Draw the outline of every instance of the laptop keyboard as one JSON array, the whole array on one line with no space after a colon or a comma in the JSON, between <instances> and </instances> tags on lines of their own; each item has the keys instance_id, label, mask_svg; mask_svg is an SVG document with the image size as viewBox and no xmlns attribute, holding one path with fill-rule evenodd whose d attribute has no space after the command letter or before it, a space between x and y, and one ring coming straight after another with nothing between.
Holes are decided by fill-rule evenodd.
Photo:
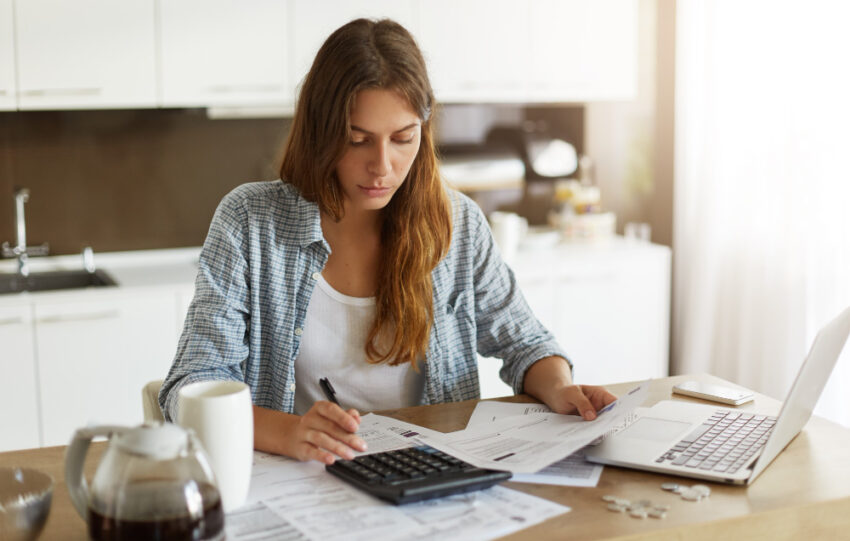
<instances>
[{"instance_id":1,"label":"laptop keyboard","mask_svg":"<svg viewBox=\"0 0 850 541\"><path fill-rule=\"evenodd\" d=\"M656 460L656 462L715 472L734 473L747 463L765 444L776 422L775 417L723 410L718 410L714 415Z\"/></svg>"}]
</instances>

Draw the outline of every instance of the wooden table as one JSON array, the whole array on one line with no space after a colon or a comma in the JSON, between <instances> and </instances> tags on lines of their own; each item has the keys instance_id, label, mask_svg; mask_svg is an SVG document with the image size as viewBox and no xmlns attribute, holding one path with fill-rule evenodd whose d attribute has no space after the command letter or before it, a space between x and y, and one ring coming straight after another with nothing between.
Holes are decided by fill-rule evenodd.
<instances>
[{"instance_id":1,"label":"wooden table","mask_svg":"<svg viewBox=\"0 0 850 541\"><path fill-rule=\"evenodd\" d=\"M671 481L695 485L698 481L607 466L596 488L586 488L510 483L506 486L570 506L572 511L511 535L504 539L674 539L678 540L799 539L850 539L850 430L820 418L812 418L802 431L750 487L735 487L709 483L712 488L711 498L698 502L688 502L660 489L660 483ZM73 508L64 480L64 446L0 453L0 466L18 465L36 468L50 473L56 480L52 511L40 540L86 540L86 525ZM381 412L398 419L443 431L463 429L477 401L466 402L408 408ZM608 511L601 497L608 493L630 500L648 499L655 503L668 503L671 507L666 519L639 519ZM669 377L653 381L646 406L671 397L670 389L674 383L688 378L729 385L733 384L710 375ZM781 403L766 396L756 394L756 401L738 409L776 415ZM106 443L92 444L86 467L88 475L92 474ZM625 383L608 386L614 393L622 393L634 384ZM500 399L515 402L532 402L528 396ZM700 401L672 395L674 399Z\"/></svg>"}]
</instances>

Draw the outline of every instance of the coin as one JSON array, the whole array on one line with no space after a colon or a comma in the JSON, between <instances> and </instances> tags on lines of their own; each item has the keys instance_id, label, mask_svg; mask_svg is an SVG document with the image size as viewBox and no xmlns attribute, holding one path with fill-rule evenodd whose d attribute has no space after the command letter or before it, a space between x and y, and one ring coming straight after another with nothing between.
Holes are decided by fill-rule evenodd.
<instances>
[{"instance_id":1,"label":"coin","mask_svg":"<svg viewBox=\"0 0 850 541\"><path fill-rule=\"evenodd\" d=\"M617 500L618 499L616 496L610 495L604 495L601 499L607 502L613 502Z\"/></svg>"},{"instance_id":2,"label":"coin","mask_svg":"<svg viewBox=\"0 0 850 541\"><path fill-rule=\"evenodd\" d=\"M654 508L650 511L649 511L648 515L653 518L660 519L664 519L667 515L666 511Z\"/></svg>"},{"instance_id":3,"label":"coin","mask_svg":"<svg viewBox=\"0 0 850 541\"><path fill-rule=\"evenodd\" d=\"M614 503L621 506L626 507L630 505L632 505L631 504L630 500L625 499L621 499L617 498L619 499L614 500Z\"/></svg>"},{"instance_id":4,"label":"coin","mask_svg":"<svg viewBox=\"0 0 850 541\"><path fill-rule=\"evenodd\" d=\"M632 517L644 519L648 516L648 514L645 508L638 508L640 509L635 509L630 511L630 514Z\"/></svg>"},{"instance_id":5,"label":"coin","mask_svg":"<svg viewBox=\"0 0 850 541\"><path fill-rule=\"evenodd\" d=\"M664 504L655 504L651 507L653 511L665 512L669 510L670 510L670 505Z\"/></svg>"},{"instance_id":6,"label":"coin","mask_svg":"<svg viewBox=\"0 0 850 541\"><path fill-rule=\"evenodd\" d=\"M688 487L683 487L680 492L681 498L688 501L698 501L702 498L702 494L700 492Z\"/></svg>"},{"instance_id":7,"label":"coin","mask_svg":"<svg viewBox=\"0 0 850 541\"><path fill-rule=\"evenodd\" d=\"M679 484L670 482L666 482L668 483L663 483L661 484L661 488L666 491L675 492L679 490L680 486Z\"/></svg>"},{"instance_id":8,"label":"coin","mask_svg":"<svg viewBox=\"0 0 850 541\"><path fill-rule=\"evenodd\" d=\"M703 497L708 497L711 493L711 488L706 485L701 484L697 484L690 487L692 491L693 490L698 492Z\"/></svg>"},{"instance_id":9,"label":"coin","mask_svg":"<svg viewBox=\"0 0 850 541\"><path fill-rule=\"evenodd\" d=\"M626 511L626 507L624 506L618 505L614 503L610 503L607 507L610 511L622 513L622 512Z\"/></svg>"}]
</instances>

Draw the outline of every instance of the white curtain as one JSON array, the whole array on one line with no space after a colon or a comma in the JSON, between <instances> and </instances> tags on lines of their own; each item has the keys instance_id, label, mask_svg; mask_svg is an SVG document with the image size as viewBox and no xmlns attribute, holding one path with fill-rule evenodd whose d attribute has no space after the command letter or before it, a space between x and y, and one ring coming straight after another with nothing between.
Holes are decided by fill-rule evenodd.
<instances>
[{"instance_id":1,"label":"white curtain","mask_svg":"<svg viewBox=\"0 0 850 541\"><path fill-rule=\"evenodd\" d=\"M673 349L674 373L708 372L777 398L784 398L819 328L850 304L850 1L681 0L677 3ZM845 349L815 412L850 427L850 344Z\"/></svg>"}]
</instances>

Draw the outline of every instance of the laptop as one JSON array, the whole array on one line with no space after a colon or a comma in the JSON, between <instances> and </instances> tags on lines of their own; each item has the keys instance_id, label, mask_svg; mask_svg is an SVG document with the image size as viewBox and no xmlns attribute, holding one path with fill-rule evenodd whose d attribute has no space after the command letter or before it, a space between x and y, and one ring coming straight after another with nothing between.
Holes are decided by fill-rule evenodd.
<instances>
[{"instance_id":1,"label":"laptop","mask_svg":"<svg viewBox=\"0 0 850 541\"><path fill-rule=\"evenodd\" d=\"M850 333L850 307L820 330L783 404L778 418L752 412L681 401L661 401L647 410L625 429L607 437L599 445L586 448L586 459L591 462L707 480L721 483L743 485L752 483L758 476L803 428L817 402Z\"/></svg>"}]
</instances>

